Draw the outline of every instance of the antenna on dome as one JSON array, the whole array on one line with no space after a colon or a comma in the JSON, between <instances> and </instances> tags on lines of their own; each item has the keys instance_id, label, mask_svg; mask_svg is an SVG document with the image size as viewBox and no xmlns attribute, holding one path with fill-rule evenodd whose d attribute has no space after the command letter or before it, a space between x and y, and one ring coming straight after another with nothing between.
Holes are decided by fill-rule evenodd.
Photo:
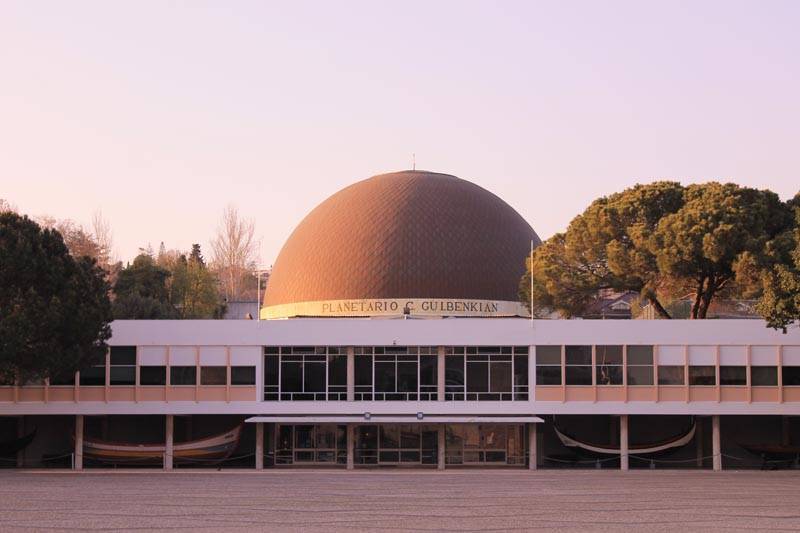
<instances>
[{"instance_id":1,"label":"antenna on dome","mask_svg":"<svg viewBox=\"0 0 800 533\"><path fill-rule=\"evenodd\" d=\"M416 166L415 153L412 153L412 170L414 171L416 170Z\"/></svg>"}]
</instances>

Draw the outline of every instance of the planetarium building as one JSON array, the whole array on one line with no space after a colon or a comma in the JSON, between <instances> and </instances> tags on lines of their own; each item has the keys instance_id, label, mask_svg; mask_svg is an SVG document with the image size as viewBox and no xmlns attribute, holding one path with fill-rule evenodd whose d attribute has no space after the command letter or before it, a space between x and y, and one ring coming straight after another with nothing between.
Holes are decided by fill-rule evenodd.
<instances>
[{"instance_id":1,"label":"planetarium building","mask_svg":"<svg viewBox=\"0 0 800 533\"><path fill-rule=\"evenodd\" d=\"M276 260L257 319L233 321L115 321L105 361L62 382L18 383L0 386L0 467L135 467L364 468L411 466L429 468L751 468L795 465L800 454L800 436L790 417L800 414L800 331L776 332L759 320L532 320L517 294L529 253L540 241L532 227L506 202L477 185L449 175L414 170L375 176L341 190L312 210L290 235Z\"/></svg>"}]
</instances>

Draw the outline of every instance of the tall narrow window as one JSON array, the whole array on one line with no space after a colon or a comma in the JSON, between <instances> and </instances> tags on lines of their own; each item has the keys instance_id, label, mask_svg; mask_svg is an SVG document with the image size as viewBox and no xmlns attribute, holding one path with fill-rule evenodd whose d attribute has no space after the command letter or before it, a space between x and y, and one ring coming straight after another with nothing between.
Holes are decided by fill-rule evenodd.
<instances>
[{"instance_id":1,"label":"tall narrow window","mask_svg":"<svg viewBox=\"0 0 800 533\"><path fill-rule=\"evenodd\" d=\"M420 368L419 372L420 388L420 400L437 400L438 376L438 351L436 347L421 347L419 360Z\"/></svg>"},{"instance_id":2,"label":"tall narrow window","mask_svg":"<svg viewBox=\"0 0 800 533\"><path fill-rule=\"evenodd\" d=\"M465 365L465 351L464 347L448 347L445 359L445 400L463 401L465 397L465 377L464 373Z\"/></svg>"},{"instance_id":3,"label":"tall narrow window","mask_svg":"<svg viewBox=\"0 0 800 533\"><path fill-rule=\"evenodd\" d=\"M279 347L270 346L264 348L264 368L263 373L264 401L275 401L279 399Z\"/></svg>"},{"instance_id":4,"label":"tall narrow window","mask_svg":"<svg viewBox=\"0 0 800 533\"><path fill-rule=\"evenodd\" d=\"M529 347L525 346L521 347L514 347L514 400L521 401L527 401L529 389L528 380Z\"/></svg>"},{"instance_id":5,"label":"tall narrow window","mask_svg":"<svg viewBox=\"0 0 800 533\"><path fill-rule=\"evenodd\" d=\"M329 350L328 359L328 400L347 400L347 355L336 348Z\"/></svg>"}]
</instances>

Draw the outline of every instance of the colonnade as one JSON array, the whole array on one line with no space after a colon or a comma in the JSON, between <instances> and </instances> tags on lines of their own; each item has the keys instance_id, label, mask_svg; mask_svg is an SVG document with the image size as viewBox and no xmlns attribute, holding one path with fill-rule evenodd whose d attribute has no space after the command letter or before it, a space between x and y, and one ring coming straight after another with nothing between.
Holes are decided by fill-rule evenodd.
<instances>
[{"instance_id":1,"label":"colonnade","mask_svg":"<svg viewBox=\"0 0 800 533\"><path fill-rule=\"evenodd\" d=\"M619 420L620 460L620 469L626 472L629 468L629 415L620 415ZM83 467L84 415L76 415L75 420L73 468L80 471ZM722 470L721 440L720 433L720 415L711 415L712 435L712 470L717 471ZM163 469L168 470L173 469L174 441L174 415L165 415L165 451ZM536 423L529 423L528 428L528 469L537 470L539 433ZM255 469L264 469L264 423L256 423L255 454ZM347 442L347 454L346 469L354 469L355 435L355 424L347 424L346 438ZM444 470L446 461L445 450L445 424L438 424L438 444L437 469ZM702 431L699 424L695 438L698 442L698 466L702 466Z\"/></svg>"}]
</instances>

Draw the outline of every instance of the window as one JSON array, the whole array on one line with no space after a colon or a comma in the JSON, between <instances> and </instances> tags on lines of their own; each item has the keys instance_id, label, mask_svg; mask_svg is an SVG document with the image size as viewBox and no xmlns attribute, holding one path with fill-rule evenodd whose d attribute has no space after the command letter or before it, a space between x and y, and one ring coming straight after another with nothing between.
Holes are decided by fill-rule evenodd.
<instances>
[{"instance_id":1,"label":"window","mask_svg":"<svg viewBox=\"0 0 800 533\"><path fill-rule=\"evenodd\" d=\"M800 386L800 366L782 366L782 384L785 386Z\"/></svg>"},{"instance_id":2,"label":"window","mask_svg":"<svg viewBox=\"0 0 800 533\"><path fill-rule=\"evenodd\" d=\"M166 384L166 366L141 366L139 370L140 374L140 385L151 386L162 386Z\"/></svg>"},{"instance_id":3,"label":"window","mask_svg":"<svg viewBox=\"0 0 800 533\"><path fill-rule=\"evenodd\" d=\"M282 347L280 358L280 400L326 400L326 392L327 360L326 347Z\"/></svg>"},{"instance_id":4,"label":"window","mask_svg":"<svg viewBox=\"0 0 800 533\"><path fill-rule=\"evenodd\" d=\"M170 385L196 385L196 366L172 366L170 369Z\"/></svg>"},{"instance_id":5,"label":"window","mask_svg":"<svg viewBox=\"0 0 800 533\"><path fill-rule=\"evenodd\" d=\"M536 385L561 385L562 381L561 370L561 346L536 346Z\"/></svg>"},{"instance_id":6,"label":"window","mask_svg":"<svg viewBox=\"0 0 800 533\"><path fill-rule=\"evenodd\" d=\"M751 386L777 386L777 367L773 366L753 366L751 369Z\"/></svg>"},{"instance_id":7,"label":"window","mask_svg":"<svg viewBox=\"0 0 800 533\"><path fill-rule=\"evenodd\" d=\"M433 401L437 400L438 379L438 348L431 347L426 350L423 348L420 349L420 373L420 400L427 401Z\"/></svg>"},{"instance_id":8,"label":"window","mask_svg":"<svg viewBox=\"0 0 800 533\"><path fill-rule=\"evenodd\" d=\"M597 385L623 385L623 349L621 345L613 345L609 346L599 345L596 348L596 381Z\"/></svg>"},{"instance_id":9,"label":"window","mask_svg":"<svg viewBox=\"0 0 800 533\"><path fill-rule=\"evenodd\" d=\"M371 348L359 347L355 347L355 354L354 368L355 378L355 400L372 400L373 370L373 356Z\"/></svg>"},{"instance_id":10,"label":"window","mask_svg":"<svg viewBox=\"0 0 800 533\"><path fill-rule=\"evenodd\" d=\"M523 401L527 401L529 389L528 378L529 347L525 346L521 347L514 347L514 400Z\"/></svg>"},{"instance_id":11,"label":"window","mask_svg":"<svg viewBox=\"0 0 800 533\"><path fill-rule=\"evenodd\" d=\"M201 385L227 385L227 370L225 366L203 366L201 369Z\"/></svg>"},{"instance_id":12,"label":"window","mask_svg":"<svg viewBox=\"0 0 800 533\"><path fill-rule=\"evenodd\" d=\"M101 364L99 365L95 365L80 371L80 386L104 386L106 382L105 377L105 364Z\"/></svg>"},{"instance_id":13,"label":"window","mask_svg":"<svg viewBox=\"0 0 800 533\"><path fill-rule=\"evenodd\" d=\"M136 365L136 346L112 346L110 349L110 385L135 385Z\"/></svg>"},{"instance_id":14,"label":"window","mask_svg":"<svg viewBox=\"0 0 800 533\"><path fill-rule=\"evenodd\" d=\"M255 385L256 379L256 366L231 366L231 385Z\"/></svg>"},{"instance_id":15,"label":"window","mask_svg":"<svg viewBox=\"0 0 800 533\"><path fill-rule=\"evenodd\" d=\"M684 366L672 365L659 365L658 370L658 385L685 385Z\"/></svg>"},{"instance_id":16,"label":"window","mask_svg":"<svg viewBox=\"0 0 800 533\"><path fill-rule=\"evenodd\" d=\"M650 345L629 345L627 348L627 384L631 386L644 385L653 385L653 347Z\"/></svg>"},{"instance_id":17,"label":"window","mask_svg":"<svg viewBox=\"0 0 800 533\"><path fill-rule=\"evenodd\" d=\"M567 385L592 385L592 365L591 346L566 346L565 351L565 381Z\"/></svg>"},{"instance_id":18,"label":"window","mask_svg":"<svg viewBox=\"0 0 800 533\"><path fill-rule=\"evenodd\" d=\"M445 358L445 399L459 401L465 399L465 377L464 373L465 363L465 347L448 347Z\"/></svg>"},{"instance_id":19,"label":"window","mask_svg":"<svg viewBox=\"0 0 800 533\"><path fill-rule=\"evenodd\" d=\"M347 355L339 353L339 349L329 348L328 361L328 400L341 400L343 401L347 399Z\"/></svg>"},{"instance_id":20,"label":"window","mask_svg":"<svg viewBox=\"0 0 800 533\"><path fill-rule=\"evenodd\" d=\"M695 386L712 386L716 385L716 370L715 366L689 366L689 384Z\"/></svg>"},{"instance_id":21,"label":"window","mask_svg":"<svg viewBox=\"0 0 800 533\"><path fill-rule=\"evenodd\" d=\"M263 378L264 380L264 401L275 401L279 399L279 347L265 347Z\"/></svg>"},{"instance_id":22,"label":"window","mask_svg":"<svg viewBox=\"0 0 800 533\"><path fill-rule=\"evenodd\" d=\"M720 366L720 384L724 386L737 386L746 385L746 366Z\"/></svg>"}]
</instances>

